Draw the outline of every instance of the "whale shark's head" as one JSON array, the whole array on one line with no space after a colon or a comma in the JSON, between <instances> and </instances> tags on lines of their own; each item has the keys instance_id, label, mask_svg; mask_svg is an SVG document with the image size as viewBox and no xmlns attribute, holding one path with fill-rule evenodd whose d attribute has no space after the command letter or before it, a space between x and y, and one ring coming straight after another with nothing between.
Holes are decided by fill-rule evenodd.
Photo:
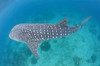
<instances>
[{"instance_id":1,"label":"whale shark's head","mask_svg":"<svg viewBox=\"0 0 100 66\"><path fill-rule=\"evenodd\" d=\"M25 41L27 38L27 32L25 32L24 27L20 25L16 25L11 31L9 35L10 38L17 41L24 42L25 42Z\"/></svg>"}]
</instances>

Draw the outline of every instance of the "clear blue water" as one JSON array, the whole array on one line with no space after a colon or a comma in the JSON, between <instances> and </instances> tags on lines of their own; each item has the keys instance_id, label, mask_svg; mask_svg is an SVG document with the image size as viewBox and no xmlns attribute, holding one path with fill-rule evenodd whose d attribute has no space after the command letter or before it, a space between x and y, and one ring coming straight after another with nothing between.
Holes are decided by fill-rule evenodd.
<instances>
[{"instance_id":1,"label":"clear blue water","mask_svg":"<svg viewBox=\"0 0 100 66\"><path fill-rule=\"evenodd\" d=\"M21 0L14 0L16 1L10 0L1 0L0 3L0 66L48 66L46 65L51 66L100 66L100 25L100 1L92 0L91 2L90 0L86 1L66 1L62 0L54 1L50 0L52 1L39 0L35 1L28 0L30 1L25 0L19 1ZM40 56L40 59L35 58L33 54L31 52L26 44L12 40L9 37L9 33L10 31L15 25L23 23L42 23L55 24L64 19L65 18L69 19L68 20L68 25L74 25L78 24L83 20L89 16L93 16L83 27L81 30L76 33L66 37L58 39L55 39L47 41L42 42L42 45L38 48L38 52Z\"/></svg>"}]
</instances>

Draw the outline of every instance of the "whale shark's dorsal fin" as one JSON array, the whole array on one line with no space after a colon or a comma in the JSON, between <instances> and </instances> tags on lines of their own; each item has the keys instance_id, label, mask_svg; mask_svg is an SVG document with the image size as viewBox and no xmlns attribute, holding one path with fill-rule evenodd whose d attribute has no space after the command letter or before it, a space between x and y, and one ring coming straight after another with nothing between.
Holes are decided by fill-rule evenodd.
<instances>
[{"instance_id":1,"label":"whale shark's dorsal fin","mask_svg":"<svg viewBox=\"0 0 100 66\"><path fill-rule=\"evenodd\" d=\"M66 26L67 20L67 18L64 19L56 24L58 26Z\"/></svg>"},{"instance_id":2,"label":"whale shark's dorsal fin","mask_svg":"<svg viewBox=\"0 0 100 66\"><path fill-rule=\"evenodd\" d=\"M27 43L31 51L36 57L40 58L40 56L38 54L38 50L37 52L38 48L38 47L41 43L41 41L35 41L33 42L29 42Z\"/></svg>"}]
</instances>

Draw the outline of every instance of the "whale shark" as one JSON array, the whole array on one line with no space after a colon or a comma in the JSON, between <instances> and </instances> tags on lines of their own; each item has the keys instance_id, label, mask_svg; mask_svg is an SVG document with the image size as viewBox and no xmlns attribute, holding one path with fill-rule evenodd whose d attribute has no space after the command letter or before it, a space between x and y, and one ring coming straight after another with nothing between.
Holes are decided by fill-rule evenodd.
<instances>
[{"instance_id":1,"label":"whale shark","mask_svg":"<svg viewBox=\"0 0 100 66\"><path fill-rule=\"evenodd\" d=\"M38 53L38 46L42 45L41 44L41 41L43 41L52 39L61 38L72 34L76 32L82 28L83 24L91 18L91 16L89 17L84 20L78 25L72 26L68 26L67 21L68 21L67 18L64 19L56 24L47 24L33 23L27 23L15 25L11 31L10 32L9 37L14 40L22 42L27 44L31 51L34 55L35 57L40 58L39 54Z\"/></svg>"}]
</instances>

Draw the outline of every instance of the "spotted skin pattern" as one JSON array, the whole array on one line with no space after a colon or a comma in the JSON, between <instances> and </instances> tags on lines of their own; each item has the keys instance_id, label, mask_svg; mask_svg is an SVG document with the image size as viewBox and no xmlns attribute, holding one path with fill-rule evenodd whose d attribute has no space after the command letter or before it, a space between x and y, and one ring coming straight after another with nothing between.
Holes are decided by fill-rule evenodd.
<instances>
[{"instance_id":1,"label":"spotted skin pattern","mask_svg":"<svg viewBox=\"0 0 100 66\"><path fill-rule=\"evenodd\" d=\"M41 56L39 56L37 51L38 47L41 43L41 41L53 39L57 38L61 38L74 33L78 31L82 26L84 22L85 22L89 19L91 18L89 17L83 21L80 25L73 26L69 26L65 23L67 23L67 19L65 19L60 22L56 24L37 24L39 23L33 24L20 24L15 26L11 31L9 35L10 38L14 40L22 42L27 43L31 51L35 56L39 58Z\"/></svg>"}]
</instances>

